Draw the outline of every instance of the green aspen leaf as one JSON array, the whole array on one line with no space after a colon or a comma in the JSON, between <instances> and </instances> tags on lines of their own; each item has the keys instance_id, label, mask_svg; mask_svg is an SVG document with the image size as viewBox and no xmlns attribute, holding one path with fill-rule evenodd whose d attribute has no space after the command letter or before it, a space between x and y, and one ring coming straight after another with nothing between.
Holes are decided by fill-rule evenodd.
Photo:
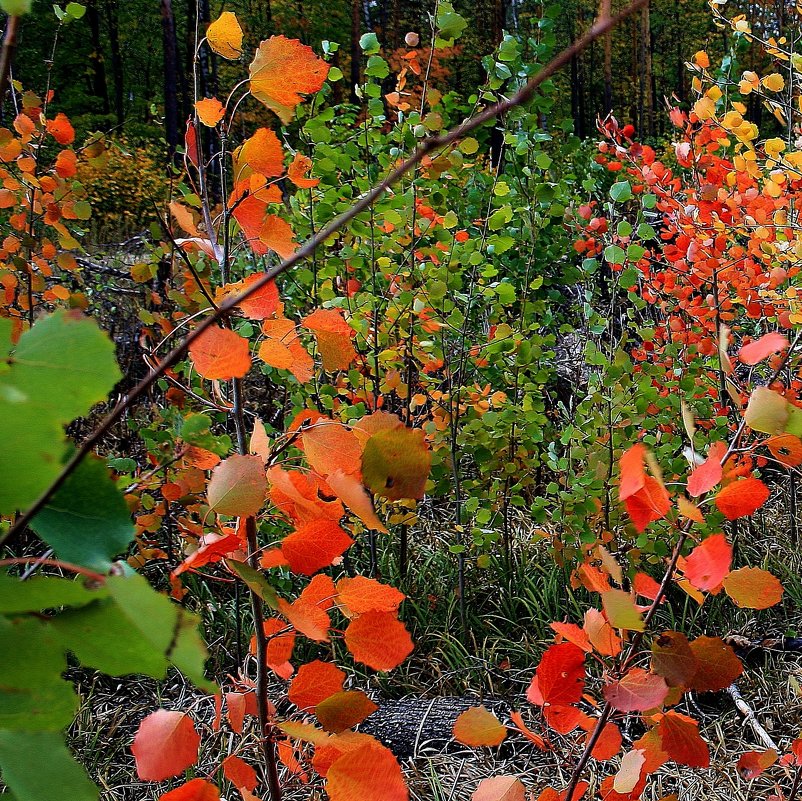
<instances>
[{"instance_id":1,"label":"green aspen leaf","mask_svg":"<svg viewBox=\"0 0 802 801\"><path fill-rule=\"evenodd\" d=\"M83 767L76 762L65 746L63 735L51 732L35 732L0 730L0 764L3 780L13 791L17 801L54 801L58 799L73 801L97 801L100 793L88 777Z\"/></svg>"},{"instance_id":2,"label":"green aspen leaf","mask_svg":"<svg viewBox=\"0 0 802 801\"><path fill-rule=\"evenodd\" d=\"M61 673L68 667L59 639L51 626L38 619L24 618L10 620L0 616L0 729L17 728L33 731L48 730L57 731L67 726L73 719L77 705L77 698L71 684L61 678Z\"/></svg>"},{"instance_id":3,"label":"green aspen leaf","mask_svg":"<svg viewBox=\"0 0 802 801\"><path fill-rule=\"evenodd\" d=\"M134 530L127 504L111 478L103 461L95 456L85 458L43 509L35 516L30 527L54 549L59 558L105 572L111 565L112 559L126 550L134 535Z\"/></svg>"},{"instance_id":4,"label":"green aspen leaf","mask_svg":"<svg viewBox=\"0 0 802 801\"><path fill-rule=\"evenodd\" d=\"M110 595L124 614L131 632L137 632L147 638L154 648L165 657L200 689L215 692L217 688L204 677L203 667L208 654L199 632L200 620L198 616L188 612L165 596L155 591L142 576L136 574L128 576L115 576L108 579L106 585Z\"/></svg>"},{"instance_id":5,"label":"green aspen leaf","mask_svg":"<svg viewBox=\"0 0 802 801\"><path fill-rule=\"evenodd\" d=\"M520 50L519 45L515 38L507 34L499 47L497 57L500 62L509 62L513 61L518 57Z\"/></svg>"},{"instance_id":6,"label":"green aspen leaf","mask_svg":"<svg viewBox=\"0 0 802 801\"><path fill-rule=\"evenodd\" d=\"M226 560L226 564L232 571L238 575L247 586L253 592L273 609L278 609L278 598L275 591L263 574L246 563L230 560Z\"/></svg>"},{"instance_id":7,"label":"green aspen leaf","mask_svg":"<svg viewBox=\"0 0 802 801\"><path fill-rule=\"evenodd\" d=\"M620 246L614 245L608 245L604 251L604 257L610 264L623 264L626 260L626 255L624 250Z\"/></svg>"},{"instance_id":8,"label":"green aspen leaf","mask_svg":"<svg viewBox=\"0 0 802 801\"><path fill-rule=\"evenodd\" d=\"M375 33L369 32L361 36L359 40L359 44L362 51L367 55L372 55L378 53L380 49L380 43Z\"/></svg>"},{"instance_id":9,"label":"green aspen leaf","mask_svg":"<svg viewBox=\"0 0 802 801\"><path fill-rule=\"evenodd\" d=\"M438 6L436 21L438 34L434 45L439 48L450 46L460 37L467 26L467 22L462 16L455 12L450 2L441 2Z\"/></svg>"},{"instance_id":10,"label":"green aspen leaf","mask_svg":"<svg viewBox=\"0 0 802 801\"><path fill-rule=\"evenodd\" d=\"M367 66L365 70L365 74L370 77L381 79L386 78L389 74L389 65L381 56L375 55L368 58Z\"/></svg>"},{"instance_id":11,"label":"green aspen leaf","mask_svg":"<svg viewBox=\"0 0 802 801\"><path fill-rule=\"evenodd\" d=\"M76 20L80 19L86 14L86 6L76 2L69 2L65 9L67 15Z\"/></svg>"},{"instance_id":12,"label":"green aspen leaf","mask_svg":"<svg viewBox=\"0 0 802 801\"><path fill-rule=\"evenodd\" d=\"M621 181L621 182L614 183L610 189L610 197L615 202L624 202L632 199L633 195L632 194L631 187L628 181Z\"/></svg>"},{"instance_id":13,"label":"green aspen leaf","mask_svg":"<svg viewBox=\"0 0 802 801\"><path fill-rule=\"evenodd\" d=\"M22 582L16 577L0 574L0 613L9 614L28 612L38 612L42 610L66 607L82 607L106 595L104 588L91 589L86 587L82 581L52 576L38 576Z\"/></svg>"}]
</instances>

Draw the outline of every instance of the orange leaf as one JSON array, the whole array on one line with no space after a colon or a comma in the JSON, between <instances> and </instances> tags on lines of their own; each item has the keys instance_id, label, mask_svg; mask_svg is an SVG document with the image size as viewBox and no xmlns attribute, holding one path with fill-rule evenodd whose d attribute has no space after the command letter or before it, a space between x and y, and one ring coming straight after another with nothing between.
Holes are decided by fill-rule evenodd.
<instances>
[{"instance_id":1,"label":"orange leaf","mask_svg":"<svg viewBox=\"0 0 802 801\"><path fill-rule=\"evenodd\" d=\"M574 644L586 652L591 652L593 648L584 629L575 624L571 623L552 622L549 627L565 640Z\"/></svg>"},{"instance_id":2,"label":"orange leaf","mask_svg":"<svg viewBox=\"0 0 802 801\"><path fill-rule=\"evenodd\" d=\"M757 478L749 477L734 481L719 492L715 499L715 503L717 507L727 519L732 520L752 514L768 500L770 493L768 487Z\"/></svg>"},{"instance_id":3,"label":"orange leaf","mask_svg":"<svg viewBox=\"0 0 802 801\"><path fill-rule=\"evenodd\" d=\"M506 728L495 715L483 706L467 709L457 717L453 727L453 735L458 742L472 747L491 746L499 745L505 738L507 732Z\"/></svg>"},{"instance_id":4,"label":"orange leaf","mask_svg":"<svg viewBox=\"0 0 802 801\"><path fill-rule=\"evenodd\" d=\"M782 334L778 332L772 332L764 335L757 340L741 347L739 354L740 361L748 365L754 365L765 359L773 353L786 349L789 345L787 338Z\"/></svg>"},{"instance_id":5,"label":"orange leaf","mask_svg":"<svg viewBox=\"0 0 802 801\"><path fill-rule=\"evenodd\" d=\"M329 66L314 54L313 50L297 40L290 40L283 36L274 36L261 43L250 67L250 87L252 95L275 112L284 123L291 122L295 108L302 100L301 95L316 92L322 88L329 71Z\"/></svg>"},{"instance_id":6,"label":"orange leaf","mask_svg":"<svg viewBox=\"0 0 802 801\"><path fill-rule=\"evenodd\" d=\"M400 428L381 430L373 434L366 442L362 456L362 469L364 485L373 493L392 500L411 499L419 499L423 497L431 465L431 454L422 431L402 427Z\"/></svg>"},{"instance_id":7,"label":"orange leaf","mask_svg":"<svg viewBox=\"0 0 802 801\"><path fill-rule=\"evenodd\" d=\"M204 331L189 347L189 354L198 373L206 379L228 379L244 377L251 367L249 341L230 329L213 326Z\"/></svg>"},{"instance_id":8,"label":"orange leaf","mask_svg":"<svg viewBox=\"0 0 802 801\"><path fill-rule=\"evenodd\" d=\"M238 184L250 174L242 170L246 165L251 171L267 178L273 178L281 176L284 172L284 150L276 134L270 128L260 128L234 152L234 181Z\"/></svg>"},{"instance_id":9,"label":"orange leaf","mask_svg":"<svg viewBox=\"0 0 802 801\"><path fill-rule=\"evenodd\" d=\"M657 599L660 589L660 585L650 576L642 572L637 572L634 577L633 582L633 589L637 595L653 600Z\"/></svg>"},{"instance_id":10,"label":"orange leaf","mask_svg":"<svg viewBox=\"0 0 802 801\"><path fill-rule=\"evenodd\" d=\"M225 117L226 109L218 99L214 98L205 98L195 103L195 107L198 118L202 124L208 127L214 127Z\"/></svg>"},{"instance_id":11,"label":"orange leaf","mask_svg":"<svg viewBox=\"0 0 802 801\"><path fill-rule=\"evenodd\" d=\"M472 795L470 801L525 801L526 795L524 786L520 780L513 776L496 776L482 780Z\"/></svg>"},{"instance_id":12,"label":"orange leaf","mask_svg":"<svg viewBox=\"0 0 802 801\"><path fill-rule=\"evenodd\" d=\"M366 799L381 799L381 801L407 801L409 794L399 765L391 751L376 741L368 741L351 751L347 752L334 761L326 773L326 791L331 801L366 801Z\"/></svg>"},{"instance_id":13,"label":"orange leaf","mask_svg":"<svg viewBox=\"0 0 802 801\"><path fill-rule=\"evenodd\" d=\"M584 618L584 627L590 642L600 655L616 657L621 651L621 639L601 612L596 609L587 609Z\"/></svg>"},{"instance_id":14,"label":"orange leaf","mask_svg":"<svg viewBox=\"0 0 802 801\"><path fill-rule=\"evenodd\" d=\"M720 638L702 636L691 642L690 647L698 666L697 670L688 688L702 692L716 692L724 689L736 681L743 671L743 666L731 647L723 642Z\"/></svg>"},{"instance_id":15,"label":"orange leaf","mask_svg":"<svg viewBox=\"0 0 802 801\"><path fill-rule=\"evenodd\" d=\"M60 145L69 145L75 140L75 131L68 117L62 113L58 113L54 119L48 121L46 125L47 130L56 140Z\"/></svg>"},{"instance_id":16,"label":"orange leaf","mask_svg":"<svg viewBox=\"0 0 802 801\"><path fill-rule=\"evenodd\" d=\"M330 372L347 369L357 355L351 341L356 332L348 325L340 311L332 309L317 309L301 321L301 325L313 332L322 358L324 369Z\"/></svg>"},{"instance_id":17,"label":"orange leaf","mask_svg":"<svg viewBox=\"0 0 802 801\"><path fill-rule=\"evenodd\" d=\"M669 711L660 719L657 728L662 750L675 762L689 766L705 768L709 766L710 760L709 749L707 745L698 733L698 723L691 718L673 711Z\"/></svg>"},{"instance_id":18,"label":"orange leaf","mask_svg":"<svg viewBox=\"0 0 802 801\"><path fill-rule=\"evenodd\" d=\"M206 33L208 45L218 54L229 60L235 60L239 58L242 51L243 33L236 16L233 12L223 12L218 19L211 23Z\"/></svg>"},{"instance_id":19,"label":"orange leaf","mask_svg":"<svg viewBox=\"0 0 802 801\"><path fill-rule=\"evenodd\" d=\"M407 658L414 648L413 643L405 626L390 612L368 612L351 621L346 630L344 637L346 645L355 660L377 671L386 671L395 668Z\"/></svg>"},{"instance_id":20,"label":"orange leaf","mask_svg":"<svg viewBox=\"0 0 802 801\"><path fill-rule=\"evenodd\" d=\"M358 472L362 453L362 445L352 431L338 422L323 420L303 430L302 442L307 461L318 474L324 477L337 471L348 474Z\"/></svg>"},{"instance_id":21,"label":"orange leaf","mask_svg":"<svg viewBox=\"0 0 802 801\"><path fill-rule=\"evenodd\" d=\"M240 788L244 787L251 792L259 783L255 770L243 760L235 755L230 755L222 762L222 766L224 775L235 787Z\"/></svg>"},{"instance_id":22,"label":"orange leaf","mask_svg":"<svg viewBox=\"0 0 802 801\"><path fill-rule=\"evenodd\" d=\"M610 759L616 755L620 750L622 745L622 736L619 727L613 723L607 723L604 727L598 739L591 752L592 757L600 761L605 761ZM592 736L592 732L588 732L587 740Z\"/></svg>"},{"instance_id":23,"label":"orange leaf","mask_svg":"<svg viewBox=\"0 0 802 801\"><path fill-rule=\"evenodd\" d=\"M732 559L732 549L723 534L715 534L696 546L685 561L685 576L697 590L706 591L715 590L729 573Z\"/></svg>"},{"instance_id":24,"label":"orange leaf","mask_svg":"<svg viewBox=\"0 0 802 801\"><path fill-rule=\"evenodd\" d=\"M268 639L267 645L266 664L281 678L288 679L293 675L294 669L290 662L295 643L296 636L294 631L287 631L287 626L280 620L273 617L263 622L263 629ZM251 638L250 649L251 653L256 654L256 643L255 636Z\"/></svg>"},{"instance_id":25,"label":"orange leaf","mask_svg":"<svg viewBox=\"0 0 802 801\"><path fill-rule=\"evenodd\" d=\"M171 201L169 205L170 211L172 215L180 227L188 234L193 237L202 237L198 230L194 215L188 207L176 201Z\"/></svg>"},{"instance_id":26,"label":"orange leaf","mask_svg":"<svg viewBox=\"0 0 802 801\"><path fill-rule=\"evenodd\" d=\"M754 609L766 609L781 602L784 590L779 580L772 574L759 568L745 567L732 572L724 580L724 590L737 606Z\"/></svg>"},{"instance_id":27,"label":"orange leaf","mask_svg":"<svg viewBox=\"0 0 802 801\"><path fill-rule=\"evenodd\" d=\"M640 668L631 668L619 681L605 686L603 692L605 699L617 710L625 712L641 712L661 706L668 692L668 685L663 677L646 671Z\"/></svg>"},{"instance_id":28,"label":"orange leaf","mask_svg":"<svg viewBox=\"0 0 802 801\"><path fill-rule=\"evenodd\" d=\"M314 371L314 361L300 342L294 323L286 318L279 318L265 321L262 325L262 330L266 338L261 344L259 350L259 357L266 363L278 369L288 369L300 383L305 383L312 379Z\"/></svg>"},{"instance_id":29,"label":"orange leaf","mask_svg":"<svg viewBox=\"0 0 802 801\"><path fill-rule=\"evenodd\" d=\"M588 720L588 716L582 711L576 707L565 705L546 705L543 711L546 724L552 729L561 734L568 734L580 726L584 726Z\"/></svg>"},{"instance_id":30,"label":"orange leaf","mask_svg":"<svg viewBox=\"0 0 802 801\"><path fill-rule=\"evenodd\" d=\"M338 604L346 606L348 612L357 615L372 611L385 612L396 612L406 596L393 587L363 576L356 576L352 578L343 578L336 584L338 595Z\"/></svg>"},{"instance_id":31,"label":"orange leaf","mask_svg":"<svg viewBox=\"0 0 802 801\"><path fill-rule=\"evenodd\" d=\"M369 528L384 533L388 533L387 528L377 516L369 495L359 480L353 475L349 475L339 469L326 476L326 482L345 505Z\"/></svg>"},{"instance_id":32,"label":"orange leaf","mask_svg":"<svg viewBox=\"0 0 802 801\"><path fill-rule=\"evenodd\" d=\"M160 796L160 801L220 801L220 796L218 787L200 778L196 778Z\"/></svg>"},{"instance_id":33,"label":"orange leaf","mask_svg":"<svg viewBox=\"0 0 802 801\"><path fill-rule=\"evenodd\" d=\"M639 492L644 487L646 476L644 461L645 448L641 443L637 443L627 450L622 456L619 463L620 474L619 491L619 497L622 502Z\"/></svg>"},{"instance_id":34,"label":"orange leaf","mask_svg":"<svg viewBox=\"0 0 802 801\"><path fill-rule=\"evenodd\" d=\"M327 731L334 733L338 733L356 726L378 709L377 705L367 697L363 691L339 691L331 695L317 704L315 708L315 713L322 727Z\"/></svg>"},{"instance_id":35,"label":"orange leaf","mask_svg":"<svg viewBox=\"0 0 802 801\"><path fill-rule=\"evenodd\" d=\"M325 611L314 605L305 602L299 599L290 604L285 599L279 599L278 606L281 613L296 630L308 638L318 642L329 642L330 619Z\"/></svg>"},{"instance_id":36,"label":"orange leaf","mask_svg":"<svg viewBox=\"0 0 802 801\"><path fill-rule=\"evenodd\" d=\"M296 245L292 229L286 221L275 215L268 215L263 222L259 234L259 241L265 246L279 255L282 259L286 259L296 251ZM254 251L258 253L265 252L254 247Z\"/></svg>"},{"instance_id":37,"label":"orange leaf","mask_svg":"<svg viewBox=\"0 0 802 801\"><path fill-rule=\"evenodd\" d=\"M300 667L297 674L293 679L288 690L288 699L302 711L313 709L327 698L341 691L346 677L346 673L331 663L315 660Z\"/></svg>"},{"instance_id":38,"label":"orange leaf","mask_svg":"<svg viewBox=\"0 0 802 801\"><path fill-rule=\"evenodd\" d=\"M137 774L140 779L146 781L159 781L179 775L197 762L200 737L196 731L191 718L182 712L159 709L142 720L139 726L131 748L135 758Z\"/></svg>"},{"instance_id":39,"label":"orange leaf","mask_svg":"<svg viewBox=\"0 0 802 801\"><path fill-rule=\"evenodd\" d=\"M234 732L238 733L242 733L244 725L244 720L247 709L247 700L244 693L236 692L225 693L225 699L227 711L227 717L229 724Z\"/></svg>"},{"instance_id":40,"label":"orange leaf","mask_svg":"<svg viewBox=\"0 0 802 801\"><path fill-rule=\"evenodd\" d=\"M510 714L511 721L521 734L528 740L534 744L541 750L546 750L546 744L543 738L527 727L520 712L512 711Z\"/></svg>"},{"instance_id":41,"label":"orange leaf","mask_svg":"<svg viewBox=\"0 0 802 801\"><path fill-rule=\"evenodd\" d=\"M296 573L311 575L317 571L328 566L348 549L353 542L350 536L335 523L328 520L319 520L302 525L281 541L281 550L288 562L291 570Z\"/></svg>"},{"instance_id":42,"label":"orange leaf","mask_svg":"<svg viewBox=\"0 0 802 801\"><path fill-rule=\"evenodd\" d=\"M310 188L316 186L320 183L320 179L316 178L308 178L304 175L312 169L312 160L299 152L295 154L287 172L287 176L294 184L300 188Z\"/></svg>"},{"instance_id":43,"label":"orange leaf","mask_svg":"<svg viewBox=\"0 0 802 801\"><path fill-rule=\"evenodd\" d=\"M784 434L767 439L763 443L769 450L775 459L786 467L793 468L802 465L802 441L799 437L789 434Z\"/></svg>"},{"instance_id":44,"label":"orange leaf","mask_svg":"<svg viewBox=\"0 0 802 801\"><path fill-rule=\"evenodd\" d=\"M260 458L255 456L245 456L236 454L223 461L215 467L208 485L207 494L210 508L219 514L244 517L256 515L264 503L267 493L267 481L263 465Z\"/></svg>"},{"instance_id":45,"label":"orange leaf","mask_svg":"<svg viewBox=\"0 0 802 801\"><path fill-rule=\"evenodd\" d=\"M274 280L270 280L238 305L243 315L249 319L256 320L263 320L273 316L278 309L280 300L277 287ZM241 281L227 284L218 291L217 296L218 302L234 295L238 295L247 290L265 277L265 273L253 273Z\"/></svg>"},{"instance_id":46,"label":"orange leaf","mask_svg":"<svg viewBox=\"0 0 802 801\"><path fill-rule=\"evenodd\" d=\"M339 500L323 501L320 495L330 495L320 477L313 473L303 473L297 470L287 471L277 465L267 470L267 477L270 484L270 499L279 509L284 514L298 526L302 524L319 521L322 517L336 523L343 515L343 506Z\"/></svg>"}]
</instances>

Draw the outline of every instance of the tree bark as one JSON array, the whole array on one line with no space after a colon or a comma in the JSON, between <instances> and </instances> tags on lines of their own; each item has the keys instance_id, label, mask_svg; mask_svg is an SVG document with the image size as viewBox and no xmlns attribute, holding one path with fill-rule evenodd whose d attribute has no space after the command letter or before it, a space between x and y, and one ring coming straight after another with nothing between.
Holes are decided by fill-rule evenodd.
<instances>
[{"instance_id":1,"label":"tree bark","mask_svg":"<svg viewBox=\"0 0 802 801\"><path fill-rule=\"evenodd\" d=\"M173 158L179 143L178 94L178 65L176 41L175 23L171 0L160 0L162 24L164 99L165 130L169 156Z\"/></svg>"},{"instance_id":2,"label":"tree bark","mask_svg":"<svg viewBox=\"0 0 802 801\"><path fill-rule=\"evenodd\" d=\"M105 0L104 7L109 36L114 88L114 107L118 125L122 125L124 121L124 72L119 37L118 14L118 0Z\"/></svg>"},{"instance_id":3,"label":"tree bark","mask_svg":"<svg viewBox=\"0 0 802 801\"><path fill-rule=\"evenodd\" d=\"M92 94L100 100L104 115L110 113L110 103L108 91L100 26L100 18L97 6L97 0L88 0L86 14L90 30L92 50L90 54Z\"/></svg>"},{"instance_id":4,"label":"tree bark","mask_svg":"<svg viewBox=\"0 0 802 801\"><path fill-rule=\"evenodd\" d=\"M360 83L360 70L361 50L359 45L361 26L360 16L361 12L361 0L352 0L351 11L351 44L350 89L350 101L355 104L358 103L357 88Z\"/></svg>"}]
</instances>

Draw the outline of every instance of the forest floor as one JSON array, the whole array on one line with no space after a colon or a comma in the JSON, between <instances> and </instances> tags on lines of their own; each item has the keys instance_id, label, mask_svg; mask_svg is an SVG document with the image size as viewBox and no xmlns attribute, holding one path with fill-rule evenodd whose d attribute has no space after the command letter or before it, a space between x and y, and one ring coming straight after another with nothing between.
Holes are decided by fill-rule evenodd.
<instances>
[{"instance_id":1,"label":"forest floor","mask_svg":"<svg viewBox=\"0 0 802 801\"><path fill-rule=\"evenodd\" d=\"M466 646L453 632L460 630L456 596L447 590L435 598L431 594L433 575L444 589L455 574L455 557L447 552L443 525L430 525L412 533L413 550L407 586L406 619L416 642L416 651L405 664L388 675L354 674L353 685L366 690L381 705L382 699L409 696L417 698L463 697L500 699L529 715L524 693L544 648L553 640L549 620L576 619L581 600L570 588L565 571L555 565L544 546L520 535L513 571L499 576L500 566L468 571L470 640ZM171 785L143 784L136 779L130 745L140 720L157 706L188 710L203 731L203 748L197 774L213 773L240 740L224 725L213 735L214 699L197 692L176 673L161 683L133 678L114 679L83 671L76 675L83 703L72 732L74 747L103 791L103 801L151 801ZM753 640L802 632L802 555L790 541L786 488L777 487L774 499L751 530L735 537L738 559L773 570L787 588L783 605L763 612L740 611L718 598L709 598L701 609L679 590L673 591L657 625L682 630L688 634L739 635ZM554 752L541 752L513 733L500 749L466 749L447 739L454 718L438 720L445 742L433 744L420 739L417 721L411 720L409 736L414 754L403 761L414 801L467 801L481 779L503 773L517 775L536 795L546 786L565 786L572 762L567 742ZM728 693L688 696L683 709L699 720L702 734L711 746L711 768L704 770L679 768L672 763L658 771L642 796L648 801L655 801L673 793L681 800L736 801L767 797L781 787L787 795L793 776L777 768L750 782L743 779L735 768L737 757L747 750L763 750L767 745L744 719ZM737 689L781 754L802 729L802 653L758 651L749 654ZM285 771L286 801L303 801L324 796ZM231 629L211 633L213 663L230 665ZM591 763L586 776L593 787L614 768ZM390 556L382 564L384 580L398 583ZM623 728L625 746L643 733L641 727ZM256 756L253 731L239 754ZM277 682L271 695L276 700L284 696L284 686Z\"/></svg>"}]
</instances>

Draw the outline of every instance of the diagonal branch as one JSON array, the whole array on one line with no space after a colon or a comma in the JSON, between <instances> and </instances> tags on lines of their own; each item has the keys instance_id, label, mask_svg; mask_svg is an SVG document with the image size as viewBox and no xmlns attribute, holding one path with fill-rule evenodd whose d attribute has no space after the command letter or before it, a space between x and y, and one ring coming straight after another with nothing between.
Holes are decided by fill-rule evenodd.
<instances>
[{"instance_id":1,"label":"diagonal branch","mask_svg":"<svg viewBox=\"0 0 802 801\"><path fill-rule=\"evenodd\" d=\"M238 305L279 275L313 255L318 247L360 213L372 207L382 195L428 155L445 147L462 138L502 114L530 100L540 85L551 77L594 41L645 5L648 0L633 0L629 6L614 16L598 19L585 34L556 56L515 94L509 98L490 106L446 133L425 139L410 157L392 170L386 177L352 206L311 237L291 256L271 270L241 293L230 297L218 305L214 313L208 316L143 379L109 413L106 417L81 445L64 467L61 473L25 513L21 515L1 540L0 544L24 530L51 497L130 406L152 386L161 375L181 359L189 346L209 328L225 317Z\"/></svg>"}]
</instances>

